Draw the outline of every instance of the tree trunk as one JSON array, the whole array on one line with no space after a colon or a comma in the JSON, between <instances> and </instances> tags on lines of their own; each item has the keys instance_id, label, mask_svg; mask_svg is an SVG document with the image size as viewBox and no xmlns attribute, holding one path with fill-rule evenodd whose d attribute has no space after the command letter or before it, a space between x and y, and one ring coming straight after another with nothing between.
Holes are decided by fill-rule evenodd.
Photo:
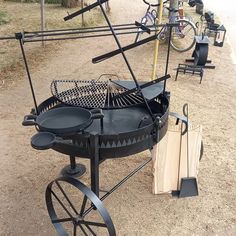
<instances>
[{"instance_id":1,"label":"tree trunk","mask_svg":"<svg viewBox=\"0 0 236 236\"><path fill-rule=\"evenodd\" d=\"M66 8L72 8L78 6L78 0L62 0L62 1L61 5Z\"/></svg>"},{"instance_id":2,"label":"tree trunk","mask_svg":"<svg viewBox=\"0 0 236 236\"><path fill-rule=\"evenodd\" d=\"M178 9L179 7L179 0L170 0L170 8L174 9ZM170 14L176 15L176 13L172 12Z\"/></svg>"}]
</instances>

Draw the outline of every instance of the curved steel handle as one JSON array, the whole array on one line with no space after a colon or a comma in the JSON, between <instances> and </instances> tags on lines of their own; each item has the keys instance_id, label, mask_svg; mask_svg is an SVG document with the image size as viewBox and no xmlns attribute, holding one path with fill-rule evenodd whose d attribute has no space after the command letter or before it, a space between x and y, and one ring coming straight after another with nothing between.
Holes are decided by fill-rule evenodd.
<instances>
[{"instance_id":1,"label":"curved steel handle","mask_svg":"<svg viewBox=\"0 0 236 236\"><path fill-rule=\"evenodd\" d=\"M188 132L188 122L186 117L184 116L182 116L178 114L173 112L169 112L169 115L176 118L176 125L178 125L179 121L182 121L185 126L185 128L182 132L181 134L183 135L186 134L187 130Z\"/></svg>"},{"instance_id":2,"label":"curved steel handle","mask_svg":"<svg viewBox=\"0 0 236 236\"><path fill-rule=\"evenodd\" d=\"M184 104L183 108L183 112L184 116L186 116L188 120L188 104L186 104L188 103Z\"/></svg>"},{"instance_id":3,"label":"curved steel handle","mask_svg":"<svg viewBox=\"0 0 236 236\"><path fill-rule=\"evenodd\" d=\"M104 117L104 113L103 115L102 109L93 109L90 111L92 114L91 120L92 119L103 119Z\"/></svg>"},{"instance_id":4,"label":"curved steel handle","mask_svg":"<svg viewBox=\"0 0 236 236\"><path fill-rule=\"evenodd\" d=\"M23 126L32 126L37 124L36 121L37 116L35 115L26 115L24 118L23 122L22 123Z\"/></svg>"},{"instance_id":5,"label":"curved steel handle","mask_svg":"<svg viewBox=\"0 0 236 236\"><path fill-rule=\"evenodd\" d=\"M49 149L53 147L57 144L71 144L74 142L71 140L65 140L60 137L59 137L52 133L48 132L40 132L36 134L31 138L31 145L34 149L41 150L45 150Z\"/></svg>"}]
</instances>

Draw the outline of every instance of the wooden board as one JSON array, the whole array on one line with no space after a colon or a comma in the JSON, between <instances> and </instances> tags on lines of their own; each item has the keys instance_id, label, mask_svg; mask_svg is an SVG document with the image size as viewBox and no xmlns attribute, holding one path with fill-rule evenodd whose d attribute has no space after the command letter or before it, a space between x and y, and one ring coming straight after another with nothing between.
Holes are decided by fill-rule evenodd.
<instances>
[{"instance_id":1,"label":"wooden board","mask_svg":"<svg viewBox=\"0 0 236 236\"><path fill-rule=\"evenodd\" d=\"M181 137L181 124L169 127L168 131L164 138L154 147L152 151L153 163L153 194L159 194L171 192L173 190L178 190L180 184L181 178L188 176L187 171L187 133ZM197 177L198 171L199 162L201 146L202 134L202 129L201 125L196 127L189 127L189 177Z\"/></svg>"}]
</instances>

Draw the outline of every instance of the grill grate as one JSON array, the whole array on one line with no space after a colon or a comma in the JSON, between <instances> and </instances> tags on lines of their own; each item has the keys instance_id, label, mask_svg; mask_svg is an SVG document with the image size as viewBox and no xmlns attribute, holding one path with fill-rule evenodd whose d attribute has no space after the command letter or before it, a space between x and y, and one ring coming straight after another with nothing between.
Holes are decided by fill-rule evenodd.
<instances>
[{"instance_id":1,"label":"grill grate","mask_svg":"<svg viewBox=\"0 0 236 236\"><path fill-rule=\"evenodd\" d=\"M51 89L52 95L65 104L73 106L77 106L86 108L90 109L95 108L111 108L126 107L134 105L144 103L143 98L134 91L133 93L129 93L124 96L119 96L129 90L109 80L105 81L93 81L65 80L54 80L51 84Z\"/></svg>"},{"instance_id":2,"label":"grill grate","mask_svg":"<svg viewBox=\"0 0 236 236\"><path fill-rule=\"evenodd\" d=\"M54 80L51 85L51 91L52 93L57 99L66 104L74 106L87 107L104 107L106 99L108 82L83 81L67 80Z\"/></svg>"}]
</instances>

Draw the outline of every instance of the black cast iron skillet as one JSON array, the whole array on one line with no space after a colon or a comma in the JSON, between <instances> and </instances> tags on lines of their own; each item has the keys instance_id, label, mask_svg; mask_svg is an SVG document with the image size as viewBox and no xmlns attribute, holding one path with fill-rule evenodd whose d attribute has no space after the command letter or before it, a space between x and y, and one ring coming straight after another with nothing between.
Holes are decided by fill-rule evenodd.
<instances>
[{"instance_id":1,"label":"black cast iron skillet","mask_svg":"<svg viewBox=\"0 0 236 236\"><path fill-rule=\"evenodd\" d=\"M49 132L40 132L36 134L31 138L31 146L36 149L39 150L46 150L51 148L55 145L59 143L66 144L72 144L72 140L63 140L62 138L58 137L54 134Z\"/></svg>"},{"instance_id":2,"label":"black cast iron skillet","mask_svg":"<svg viewBox=\"0 0 236 236\"><path fill-rule=\"evenodd\" d=\"M90 126L94 119L101 119L101 123L102 125L102 120L104 116L101 109L95 109L90 111L82 108L76 107L59 107L61 108L56 108L45 112L37 116L35 115L29 115L25 116L22 125L27 126L31 126L35 125L38 126L39 130L49 132L55 134L62 135L73 134L83 130L89 126Z\"/></svg>"}]
</instances>

